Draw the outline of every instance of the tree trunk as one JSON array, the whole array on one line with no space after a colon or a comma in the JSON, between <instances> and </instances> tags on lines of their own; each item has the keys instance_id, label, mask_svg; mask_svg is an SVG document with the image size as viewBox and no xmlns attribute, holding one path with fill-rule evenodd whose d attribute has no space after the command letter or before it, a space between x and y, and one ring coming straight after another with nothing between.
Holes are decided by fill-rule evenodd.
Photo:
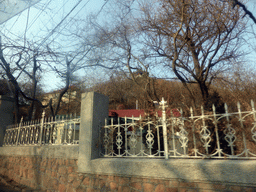
<instances>
[{"instance_id":1,"label":"tree trunk","mask_svg":"<svg viewBox=\"0 0 256 192\"><path fill-rule=\"evenodd\" d=\"M14 121L15 124L19 123L20 119L19 108L19 92L16 88L15 90L15 98L14 111L14 115L15 123Z\"/></svg>"},{"instance_id":2,"label":"tree trunk","mask_svg":"<svg viewBox=\"0 0 256 192\"><path fill-rule=\"evenodd\" d=\"M206 84L206 82L202 81L204 82L198 82L202 97L203 102L202 102L204 109L208 110L209 106L210 106L209 103L210 102L212 101L209 101L209 88Z\"/></svg>"}]
</instances>

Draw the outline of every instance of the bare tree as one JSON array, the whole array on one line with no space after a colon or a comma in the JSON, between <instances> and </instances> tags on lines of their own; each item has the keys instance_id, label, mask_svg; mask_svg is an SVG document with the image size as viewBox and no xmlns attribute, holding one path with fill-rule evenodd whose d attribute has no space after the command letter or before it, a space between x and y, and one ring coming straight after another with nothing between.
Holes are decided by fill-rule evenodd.
<instances>
[{"instance_id":1,"label":"bare tree","mask_svg":"<svg viewBox=\"0 0 256 192\"><path fill-rule=\"evenodd\" d=\"M58 96L58 98L55 105L56 105L55 110L53 106L52 99L51 101L49 106L50 106L51 115L55 118L55 117L58 113L60 109L60 105L63 97L64 95L68 90L70 85L71 75L71 62L72 61L68 60L68 56L66 56L66 69L64 73L60 71L55 67L53 70L57 73L64 79L65 83L65 84L64 88L62 88Z\"/></svg>"},{"instance_id":2,"label":"bare tree","mask_svg":"<svg viewBox=\"0 0 256 192\"><path fill-rule=\"evenodd\" d=\"M221 73L228 70L232 66L232 62L246 53L241 49L246 28L246 20L242 20L243 15L242 10L233 6L232 2L220 2L216 0L212 1L185 0L131 1L123 1L117 0L110 6L114 7L115 11L108 10L112 16L107 17L104 22L98 22L97 17L92 17L89 27L87 26L76 28L76 33L71 33L81 40L86 39L86 41L81 41L85 45L94 45L87 57L87 63L90 66L99 66L124 72L136 85L140 86L148 96L148 101L159 100L155 90L155 79L161 77L155 74L162 72L169 73L168 77L180 80L189 92L195 106L198 99L194 85L197 85L200 92L202 103L205 107L212 105L209 102L210 94L209 92L212 81ZM142 72L145 76L143 83L135 77L138 72ZM88 28L93 29L88 37ZM86 34L82 32L86 30Z\"/></svg>"},{"instance_id":3,"label":"bare tree","mask_svg":"<svg viewBox=\"0 0 256 192\"><path fill-rule=\"evenodd\" d=\"M244 54L239 48L241 47L242 37L246 27L246 23L241 21L242 14L238 8L234 8L230 3L216 3L215 1L179 0L170 1L164 0L159 0L157 4L144 3L142 7L143 14L139 21L140 30L146 34L146 40L148 47L164 59L165 64L170 67L176 76L183 84L189 90L188 84L197 84L200 89L205 107L209 102L209 88L213 80L219 73L229 69L232 60L236 59ZM190 91L192 97L192 91Z\"/></svg>"},{"instance_id":4,"label":"bare tree","mask_svg":"<svg viewBox=\"0 0 256 192\"><path fill-rule=\"evenodd\" d=\"M19 122L20 116L20 104L22 100L26 103L30 103L29 111L28 113L27 120L31 120L33 116L33 112L35 108L35 102L42 108L50 107L52 116L56 116L59 110L62 97L68 89L69 87L71 73L70 68L70 61L66 58L66 67L64 72L60 71L56 65L58 66L59 62L59 58L62 56L49 50L38 52L40 50L31 48L34 45L30 45L30 48L22 46L12 45L7 45L3 46L2 42L0 40L0 66L3 70L4 74L14 88L13 96L15 99L15 108L14 106L15 114L15 122ZM65 84L65 88L61 92L58 99L56 108L54 110L52 100L49 100L47 105L43 105L41 101L37 98L38 82L41 73L45 72L45 71L49 66L53 69L64 77L66 81ZM22 87L22 80L26 79L26 82L30 82L31 86L31 90L30 93L24 91ZM3 55L5 48L11 50L11 53ZM8 62L6 58L8 58Z\"/></svg>"},{"instance_id":5,"label":"bare tree","mask_svg":"<svg viewBox=\"0 0 256 192\"><path fill-rule=\"evenodd\" d=\"M91 51L87 56L87 66L100 67L111 70L124 75L127 78L133 81L134 86L140 87L146 97L146 100L150 103L155 100L160 101L155 90L155 79L151 70L151 64L154 62L152 57L148 54L148 50L144 47L140 38L140 34L137 28L134 24L131 8L134 1L115 1L115 9L119 11L114 15L108 16L112 19L102 22L105 24L99 24L97 17L91 16L88 22L83 25L84 26L76 29L75 38L80 39L80 44L90 46L92 47ZM89 35L87 30L89 27L92 30ZM86 34L82 32L86 30ZM143 78L136 78L139 76Z\"/></svg>"},{"instance_id":6,"label":"bare tree","mask_svg":"<svg viewBox=\"0 0 256 192\"><path fill-rule=\"evenodd\" d=\"M246 16L247 15L249 16L252 21L253 19L253 21L256 25L256 19L252 12L248 10L244 3L242 1L236 0L229 0L232 2L234 9L237 5L237 7L241 7L243 10ZM226 2L228 1L223 1Z\"/></svg>"}]
</instances>

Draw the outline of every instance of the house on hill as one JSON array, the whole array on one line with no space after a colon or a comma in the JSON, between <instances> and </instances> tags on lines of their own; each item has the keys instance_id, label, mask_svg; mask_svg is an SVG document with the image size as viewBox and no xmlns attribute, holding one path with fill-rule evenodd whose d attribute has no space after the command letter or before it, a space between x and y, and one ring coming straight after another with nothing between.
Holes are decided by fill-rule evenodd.
<instances>
[{"instance_id":1,"label":"house on hill","mask_svg":"<svg viewBox=\"0 0 256 192\"><path fill-rule=\"evenodd\" d=\"M49 101L51 98L53 103L57 103L59 96L63 89L58 89L60 90L51 91L53 92L45 93L43 96L43 100L42 104L45 105L49 102ZM74 86L70 86L68 91L63 95L62 100L63 103L67 103L73 100L77 99L78 94L77 92L77 88Z\"/></svg>"},{"instance_id":2,"label":"house on hill","mask_svg":"<svg viewBox=\"0 0 256 192\"><path fill-rule=\"evenodd\" d=\"M143 118L149 116L155 116L162 117L162 112L163 111L159 110L155 112L146 112L145 110L141 109L142 110L134 109L122 109L120 110L109 110L109 118L113 118L114 124L117 124L117 118L120 118L120 122L121 124L125 122L125 118L126 118L126 122L129 123L133 121L131 120L137 121L141 119L139 118ZM181 115L178 109L167 109L166 113L170 118L170 116L175 117L180 117ZM129 131L132 131L131 127L130 129L129 127ZM111 123L109 122L108 122L109 124Z\"/></svg>"}]
</instances>

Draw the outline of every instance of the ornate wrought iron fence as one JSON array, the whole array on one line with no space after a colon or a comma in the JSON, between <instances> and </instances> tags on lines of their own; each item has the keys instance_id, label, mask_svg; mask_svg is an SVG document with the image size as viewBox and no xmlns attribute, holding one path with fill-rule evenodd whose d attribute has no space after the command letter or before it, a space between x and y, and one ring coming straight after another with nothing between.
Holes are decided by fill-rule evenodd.
<instances>
[{"instance_id":1,"label":"ornate wrought iron fence","mask_svg":"<svg viewBox=\"0 0 256 192\"><path fill-rule=\"evenodd\" d=\"M54 121L53 118L46 118L44 112L43 112L41 120L32 121L28 122L22 122L22 119L19 124L13 125L8 126L5 133L3 146L16 146L39 145L48 145L65 144L69 145L74 144L79 144L79 133L80 119L72 115L68 115L57 118Z\"/></svg>"},{"instance_id":2,"label":"ornate wrought iron fence","mask_svg":"<svg viewBox=\"0 0 256 192\"><path fill-rule=\"evenodd\" d=\"M189 117L184 117L182 113L180 117L166 117L166 101L162 100L160 103L162 110L162 117L146 118L141 117L138 119L132 118L129 123L128 118L114 120L112 117L110 123L106 120L102 133L102 144L103 148L102 155L105 157L144 157L173 158L213 158L252 159L256 159L256 113L253 101L251 102L252 110L250 111L242 112L239 102L237 106L238 111L233 113L229 113L227 105L225 105L225 114L217 114L213 105L213 112L205 112L202 106L201 111L201 115L195 116L191 108Z\"/></svg>"}]
</instances>

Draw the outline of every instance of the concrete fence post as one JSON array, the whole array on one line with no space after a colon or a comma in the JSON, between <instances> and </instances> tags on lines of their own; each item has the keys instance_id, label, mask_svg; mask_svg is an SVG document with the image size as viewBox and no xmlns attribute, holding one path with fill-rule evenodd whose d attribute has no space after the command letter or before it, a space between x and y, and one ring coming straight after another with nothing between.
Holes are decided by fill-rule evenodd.
<instances>
[{"instance_id":1,"label":"concrete fence post","mask_svg":"<svg viewBox=\"0 0 256 192\"><path fill-rule=\"evenodd\" d=\"M11 98L6 96L0 95L0 146L4 145L3 144L4 137L5 131L7 126L13 124L13 113L14 103L14 99Z\"/></svg>"},{"instance_id":2,"label":"concrete fence post","mask_svg":"<svg viewBox=\"0 0 256 192\"><path fill-rule=\"evenodd\" d=\"M108 116L108 97L98 93L94 92L88 92L82 94L81 103L81 112L80 114L81 118L79 134L79 152L78 165L79 171L86 172L91 172L92 169L90 161L100 157L100 153L101 149L99 143L99 137L100 129L104 126L105 120Z\"/></svg>"}]
</instances>

